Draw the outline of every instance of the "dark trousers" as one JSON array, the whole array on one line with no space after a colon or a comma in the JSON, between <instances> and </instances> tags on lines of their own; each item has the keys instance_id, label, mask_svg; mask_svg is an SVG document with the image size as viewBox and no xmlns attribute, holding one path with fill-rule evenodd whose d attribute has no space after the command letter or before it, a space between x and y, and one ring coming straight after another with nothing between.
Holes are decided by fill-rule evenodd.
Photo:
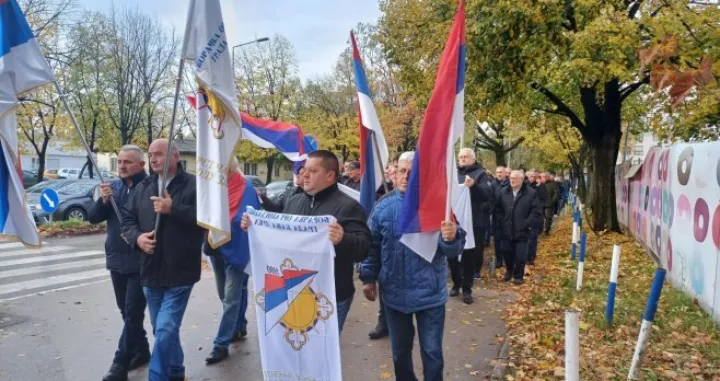
<instances>
[{"instance_id":1,"label":"dark trousers","mask_svg":"<svg viewBox=\"0 0 720 381\"><path fill-rule=\"evenodd\" d=\"M424 379L426 381L442 381L444 365L442 345L445 317L445 306L443 306L408 314L386 307L386 311L389 329L396 380L401 381L417 381L414 371L412 353L415 330L413 322L413 314L417 322L417 331L419 340Z\"/></svg>"},{"instance_id":2,"label":"dark trousers","mask_svg":"<svg viewBox=\"0 0 720 381\"><path fill-rule=\"evenodd\" d=\"M387 323L386 308L382 298L382 288L378 286L378 300L379 304L378 321L377 326L382 328L387 329L388 325Z\"/></svg>"},{"instance_id":3,"label":"dark trousers","mask_svg":"<svg viewBox=\"0 0 720 381\"><path fill-rule=\"evenodd\" d=\"M545 225L545 232L548 233L550 232L552 224L554 213L554 207L550 206L552 207L545 207L544 209Z\"/></svg>"},{"instance_id":4,"label":"dark trousers","mask_svg":"<svg viewBox=\"0 0 720 381\"><path fill-rule=\"evenodd\" d=\"M475 273L479 273L484 259L483 250L484 239L486 228L474 228L473 232L475 240L475 249L464 250L461 259L453 258L448 258L448 262L453 282L453 288L462 288L464 292L471 292Z\"/></svg>"},{"instance_id":5,"label":"dark trousers","mask_svg":"<svg viewBox=\"0 0 720 381\"><path fill-rule=\"evenodd\" d=\"M496 268L500 267L504 265L504 254L508 249L509 244L507 240L503 238L502 231L500 227L494 227L494 238L493 238L495 254L496 262Z\"/></svg>"},{"instance_id":6,"label":"dark trousers","mask_svg":"<svg viewBox=\"0 0 720 381\"><path fill-rule=\"evenodd\" d=\"M511 275L514 279L518 279L523 280L525 268L528 256L528 240L514 240L509 242L510 250L505 253L505 261L507 273Z\"/></svg>"},{"instance_id":7,"label":"dark trousers","mask_svg":"<svg viewBox=\"0 0 720 381\"><path fill-rule=\"evenodd\" d=\"M135 354L149 353L149 346L146 333L143 327L144 315L146 305L146 301L140 281L140 274L122 274L112 271L110 273L115 295L117 305L120 310L124 323L123 328L113 362L127 368Z\"/></svg>"},{"instance_id":8,"label":"dark trousers","mask_svg":"<svg viewBox=\"0 0 720 381\"><path fill-rule=\"evenodd\" d=\"M532 227L531 236L528 241L528 263L534 263L537 254L538 238L542 232L543 228L542 224L537 226Z\"/></svg>"}]
</instances>

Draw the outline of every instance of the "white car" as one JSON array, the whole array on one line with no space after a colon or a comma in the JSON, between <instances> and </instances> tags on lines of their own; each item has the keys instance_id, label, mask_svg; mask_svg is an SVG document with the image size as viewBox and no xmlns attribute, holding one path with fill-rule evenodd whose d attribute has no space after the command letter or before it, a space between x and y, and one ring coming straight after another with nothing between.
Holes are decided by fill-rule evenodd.
<instances>
[{"instance_id":1,"label":"white car","mask_svg":"<svg viewBox=\"0 0 720 381\"><path fill-rule=\"evenodd\" d=\"M58 170L57 174L59 179L78 179L81 169L79 168L62 168Z\"/></svg>"}]
</instances>

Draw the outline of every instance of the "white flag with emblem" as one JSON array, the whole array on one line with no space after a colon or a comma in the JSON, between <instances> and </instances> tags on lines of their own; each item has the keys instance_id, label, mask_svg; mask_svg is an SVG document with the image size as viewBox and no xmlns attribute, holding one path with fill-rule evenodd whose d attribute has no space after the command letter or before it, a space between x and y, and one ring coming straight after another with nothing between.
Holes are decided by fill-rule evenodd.
<instances>
[{"instance_id":1,"label":"white flag with emblem","mask_svg":"<svg viewBox=\"0 0 720 381\"><path fill-rule=\"evenodd\" d=\"M241 135L240 120L230 54L232 48L227 39L219 0L191 0L182 52L184 59L190 60L197 81L201 90L191 99L197 111L197 143L196 164L197 186L197 224L209 230L209 243L214 249L230 240L230 223L227 178L227 168L234 154L236 145Z\"/></svg>"},{"instance_id":2,"label":"white flag with emblem","mask_svg":"<svg viewBox=\"0 0 720 381\"><path fill-rule=\"evenodd\" d=\"M248 207L248 213L252 222L248 232L254 289L252 301L255 305L264 380L315 380L342 381L342 375L334 275L334 248L328 237L328 225L336 221L332 216L301 216L258 211Z\"/></svg>"}]
</instances>

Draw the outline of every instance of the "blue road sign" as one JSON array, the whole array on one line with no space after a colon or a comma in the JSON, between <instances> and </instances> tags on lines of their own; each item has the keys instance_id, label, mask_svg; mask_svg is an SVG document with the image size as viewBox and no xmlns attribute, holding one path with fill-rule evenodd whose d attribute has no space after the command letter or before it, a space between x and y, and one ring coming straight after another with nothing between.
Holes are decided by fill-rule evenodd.
<instances>
[{"instance_id":1,"label":"blue road sign","mask_svg":"<svg viewBox=\"0 0 720 381\"><path fill-rule=\"evenodd\" d=\"M40 204L43 210L47 213L52 213L56 211L60 202L59 196L57 192L53 189L47 188L41 193L40 200Z\"/></svg>"}]
</instances>

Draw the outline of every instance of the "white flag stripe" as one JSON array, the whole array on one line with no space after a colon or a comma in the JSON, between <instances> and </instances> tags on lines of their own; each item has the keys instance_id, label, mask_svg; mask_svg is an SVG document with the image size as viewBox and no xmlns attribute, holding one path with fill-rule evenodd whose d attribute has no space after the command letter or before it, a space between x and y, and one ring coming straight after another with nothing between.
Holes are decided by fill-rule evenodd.
<instances>
[{"instance_id":1,"label":"white flag stripe","mask_svg":"<svg viewBox=\"0 0 720 381\"><path fill-rule=\"evenodd\" d=\"M381 168L385 168L388 164L389 155L386 140L375 109L372 101L368 95L358 91L358 101L361 114L361 118L364 126L375 133L375 139L372 143L373 147L377 141L380 157L379 159L382 166L375 165L373 169L372 169L375 175L375 182L376 186L381 186L384 182L384 173ZM372 156L376 156L376 152L373 148Z\"/></svg>"}]
</instances>

